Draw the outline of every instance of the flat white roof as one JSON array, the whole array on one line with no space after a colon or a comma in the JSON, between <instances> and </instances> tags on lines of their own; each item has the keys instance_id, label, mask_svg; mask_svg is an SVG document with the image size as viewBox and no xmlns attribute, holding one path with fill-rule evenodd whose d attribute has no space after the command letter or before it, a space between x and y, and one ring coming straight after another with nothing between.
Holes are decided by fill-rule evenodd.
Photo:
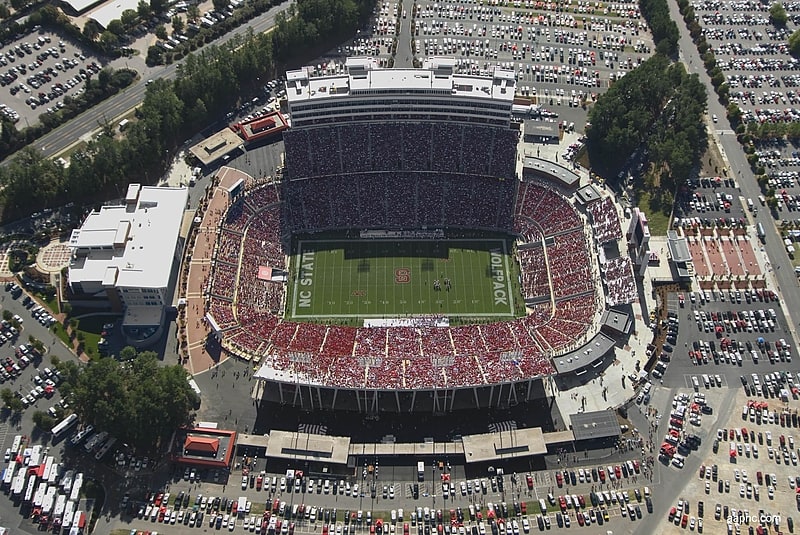
<instances>
[{"instance_id":1,"label":"flat white roof","mask_svg":"<svg viewBox=\"0 0 800 535\"><path fill-rule=\"evenodd\" d=\"M130 9L136 11L138 6L138 0L112 0L89 14L89 18L94 20L105 29L112 20L119 19L124 11ZM94 3L89 3L87 7L91 6ZM90 0L84 0L88 2Z\"/></svg>"},{"instance_id":2,"label":"flat white roof","mask_svg":"<svg viewBox=\"0 0 800 535\"><path fill-rule=\"evenodd\" d=\"M111 283L117 287L148 288L167 288L183 215L188 196L187 188L173 188L140 186L139 195L125 205L119 206L104 206L99 210L89 214L80 229L73 230L69 245L74 251L74 258L70 265L70 280L77 283L81 281Z\"/></svg>"},{"instance_id":3,"label":"flat white roof","mask_svg":"<svg viewBox=\"0 0 800 535\"><path fill-rule=\"evenodd\" d=\"M491 76L477 76L457 74L453 72L454 60L450 58L429 58L420 69L396 69L380 68L372 58L349 58L346 63L348 74L313 76L309 67L287 72L287 98L290 104L310 100L369 94L376 92L421 93L462 96L512 102L514 95L515 80L513 71L496 68Z\"/></svg>"},{"instance_id":4,"label":"flat white roof","mask_svg":"<svg viewBox=\"0 0 800 535\"><path fill-rule=\"evenodd\" d=\"M65 3L71 7L75 12L79 14L91 7L92 7L102 2L104 0L65 0Z\"/></svg>"}]
</instances>

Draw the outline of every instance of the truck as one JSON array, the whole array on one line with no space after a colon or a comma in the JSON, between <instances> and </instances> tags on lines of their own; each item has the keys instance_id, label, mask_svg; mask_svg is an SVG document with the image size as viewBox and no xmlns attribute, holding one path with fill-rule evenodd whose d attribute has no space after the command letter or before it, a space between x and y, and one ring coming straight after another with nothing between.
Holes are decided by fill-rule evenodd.
<instances>
[{"instance_id":1,"label":"truck","mask_svg":"<svg viewBox=\"0 0 800 535\"><path fill-rule=\"evenodd\" d=\"M760 221L758 224L757 222L757 233L759 238L762 243L764 242L766 237L766 233L763 225Z\"/></svg>"},{"instance_id":2,"label":"truck","mask_svg":"<svg viewBox=\"0 0 800 535\"><path fill-rule=\"evenodd\" d=\"M424 482L424 476L425 466L423 461L419 461L417 464L418 477L418 481L422 482L423 480Z\"/></svg>"}]
</instances>

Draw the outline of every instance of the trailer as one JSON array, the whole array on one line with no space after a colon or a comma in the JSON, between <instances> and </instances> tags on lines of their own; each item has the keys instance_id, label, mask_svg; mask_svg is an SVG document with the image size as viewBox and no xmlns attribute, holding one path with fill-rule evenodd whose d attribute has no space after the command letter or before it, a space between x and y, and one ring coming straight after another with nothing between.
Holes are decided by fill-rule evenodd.
<instances>
[{"instance_id":1,"label":"trailer","mask_svg":"<svg viewBox=\"0 0 800 535\"><path fill-rule=\"evenodd\" d=\"M76 503L70 500L66 502L64 512L62 518L62 527L66 528L72 525L73 518L76 505Z\"/></svg>"},{"instance_id":2,"label":"trailer","mask_svg":"<svg viewBox=\"0 0 800 535\"><path fill-rule=\"evenodd\" d=\"M74 475L74 471L70 470L67 470L61 480L60 486L64 492L69 492L72 486L73 479Z\"/></svg>"},{"instance_id":3,"label":"trailer","mask_svg":"<svg viewBox=\"0 0 800 535\"><path fill-rule=\"evenodd\" d=\"M14 455L18 455L23 443L23 436L21 435L16 435L12 444L11 451L13 456Z\"/></svg>"},{"instance_id":4,"label":"trailer","mask_svg":"<svg viewBox=\"0 0 800 535\"><path fill-rule=\"evenodd\" d=\"M83 478L83 473L78 473L75 477L71 491L70 496L70 500L76 502L79 500L80 492L82 488Z\"/></svg>"},{"instance_id":5,"label":"trailer","mask_svg":"<svg viewBox=\"0 0 800 535\"><path fill-rule=\"evenodd\" d=\"M24 503L31 503L33 499L34 494L36 490L38 476L34 474L28 477L27 485L25 488Z\"/></svg>"},{"instance_id":6,"label":"trailer","mask_svg":"<svg viewBox=\"0 0 800 535\"><path fill-rule=\"evenodd\" d=\"M48 483L53 486L57 486L59 478L61 467L59 464L54 462L52 466L50 476L48 479Z\"/></svg>"},{"instance_id":7,"label":"trailer","mask_svg":"<svg viewBox=\"0 0 800 535\"><path fill-rule=\"evenodd\" d=\"M23 492L25 485L26 477L26 473L24 469L19 470L12 483L11 487L11 491L12 497L19 498Z\"/></svg>"},{"instance_id":8,"label":"trailer","mask_svg":"<svg viewBox=\"0 0 800 535\"><path fill-rule=\"evenodd\" d=\"M43 481L38 484L38 487L35 492L33 498L33 503L34 507L41 508L47 491L48 485L46 481Z\"/></svg>"},{"instance_id":9,"label":"trailer","mask_svg":"<svg viewBox=\"0 0 800 535\"><path fill-rule=\"evenodd\" d=\"M28 461L28 466L37 466L41 464L42 457L43 451L43 447L40 445L34 445L30 450L30 455Z\"/></svg>"},{"instance_id":10,"label":"trailer","mask_svg":"<svg viewBox=\"0 0 800 535\"><path fill-rule=\"evenodd\" d=\"M54 463L54 456L47 456L44 463L44 467L41 478L45 481L49 481L51 472L52 472L52 468Z\"/></svg>"},{"instance_id":11,"label":"trailer","mask_svg":"<svg viewBox=\"0 0 800 535\"><path fill-rule=\"evenodd\" d=\"M53 511L53 519L60 519L63 514L65 508L66 502L66 496L62 494L58 494L56 500L55 505Z\"/></svg>"},{"instance_id":12,"label":"trailer","mask_svg":"<svg viewBox=\"0 0 800 535\"><path fill-rule=\"evenodd\" d=\"M46 493L42 501L42 514L49 515L53 510L54 505L56 498L57 487L53 486L48 486Z\"/></svg>"},{"instance_id":13,"label":"trailer","mask_svg":"<svg viewBox=\"0 0 800 535\"><path fill-rule=\"evenodd\" d=\"M7 467L2 480L3 489L9 489L13 481L17 468L17 464L16 460L12 459Z\"/></svg>"}]
</instances>

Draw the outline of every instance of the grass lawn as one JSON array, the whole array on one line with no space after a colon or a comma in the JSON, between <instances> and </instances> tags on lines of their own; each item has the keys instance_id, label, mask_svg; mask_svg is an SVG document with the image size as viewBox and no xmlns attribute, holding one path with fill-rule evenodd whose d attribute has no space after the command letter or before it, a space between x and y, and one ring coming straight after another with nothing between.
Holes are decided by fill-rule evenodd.
<instances>
[{"instance_id":1,"label":"grass lawn","mask_svg":"<svg viewBox=\"0 0 800 535\"><path fill-rule=\"evenodd\" d=\"M670 216L664 213L663 209L653 198L647 190L639 190L635 193L638 200L638 207L645 212L649 225L651 235L655 235L664 236L669 228ZM670 211L672 207L668 207Z\"/></svg>"},{"instance_id":2,"label":"grass lawn","mask_svg":"<svg viewBox=\"0 0 800 535\"><path fill-rule=\"evenodd\" d=\"M290 266L290 282L287 300L287 316L296 320L320 320L349 323L358 322L365 318L392 318L423 315L441 315L453 318L468 318L472 321L517 317L523 313L524 307L518 287L519 271L510 253L510 242L504 239L480 239L471 240L416 240L412 241L374 240L300 240ZM445 279L451 282L449 290Z\"/></svg>"},{"instance_id":3,"label":"grass lawn","mask_svg":"<svg viewBox=\"0 0 800 535\"><path fill-rule=\"evenodd\" d=\"M83 318L78 320L78 333L83 333L84 339L84 350L91 358L99 354L98 346L103 328L103 324L116 322L120 317L116 315L99 315Z\"/></svg>"}]
</instances>

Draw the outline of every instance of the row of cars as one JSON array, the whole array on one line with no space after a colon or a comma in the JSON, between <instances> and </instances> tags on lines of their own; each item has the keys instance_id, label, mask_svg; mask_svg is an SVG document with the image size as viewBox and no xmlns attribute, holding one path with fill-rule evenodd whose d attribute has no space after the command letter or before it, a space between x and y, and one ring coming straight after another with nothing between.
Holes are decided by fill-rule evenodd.
<instances>
[{"instance_id":1,"label":"row of cars","mask_svg":"<svg viewBox=\"0 0 800 535\"><path fill-rule=\"evenodd\" d=\"M793 372L781 371L779 372L773 372L760 375L756 373L751 374L750 380L745 376L740 376L740 380L747 395L760 395L765 398L778 398L787 403L790 398L797 398L798 392L798 383L800 383L800 374L798 374L796 382ZM787 425L783 420L781 425ZM788 425L797 425L795 424L789 423Z\"/></svg>"},{"instance_id":2,"label":"row of cars","mask_svg":"<svg viewBox=\"0 0 800 535\"><path fill-rule=\"evenodd\" d=\"M558 488L571 485L597 483L604 484L625 478L634 477L641 473L641 467L639 461L634 459L626 461L620 464L596 467L589 469L585 469L556 471L555 476Z\"/></svg>"}]
</instances>

